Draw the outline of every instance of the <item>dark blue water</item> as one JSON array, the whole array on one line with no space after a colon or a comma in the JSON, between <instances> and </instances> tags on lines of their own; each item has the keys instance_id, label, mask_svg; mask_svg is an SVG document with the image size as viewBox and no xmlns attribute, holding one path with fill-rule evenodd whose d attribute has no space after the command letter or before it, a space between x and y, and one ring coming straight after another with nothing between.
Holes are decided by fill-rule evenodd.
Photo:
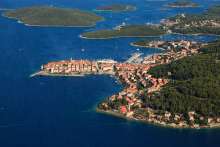
<instances>
[{"instance_id":1,"label":"dark blue water","mask_svg":"<svg viewBox=\"0 0 220 147\"><path fill-rule=\"evenodd\" d=\"M97 27L89 28L53 28L27 27L14 21L6 18L0 17L0 147L96 147L129 146L174 146L185 147L206 146L215 147L220 146L220 129L206 130L182 130L170 129L134 122L97 113L94 110L97 103L114 93L118 92L122 89L121 85L117 84L113 78L106 76L71 77L65 78L59 77L55 78L49 77L43 77L29 78L29 75L39 69L40 65L51 61L71 58L80 59L95 59L110 58L120 61L124 61L133 53L137 51L135 47L129 46L129 43L139 39L135 38L129 38L106 40L83 40L78 37L81 32L104 28L111 28L123 22L130 24L149 23L157 23L162 19L176 14L185 12L194 13L199 13L205 10L209 6L218 3L210 0L198 0L203 6L195 9L175 9L161 10L162 5L166 4L168 1L126 0L63 0L0 0L0 8L17 8L35 5L51 5L63 7L79 8L87 10L94 10L97 6L120 2L124 3L135 4L138 8L137 12L123 13L97 13L106 17L106 21L98 23ZM181 39L187 39L207 42L216 39L216 37L210 36L188 36L178 35L172 36L168 35L161 38L166 40ZM147 55L159 52L159 50L143 48L139 50ZM84 53L80 50L85 49Z\"/></svg>"}]
</instances>

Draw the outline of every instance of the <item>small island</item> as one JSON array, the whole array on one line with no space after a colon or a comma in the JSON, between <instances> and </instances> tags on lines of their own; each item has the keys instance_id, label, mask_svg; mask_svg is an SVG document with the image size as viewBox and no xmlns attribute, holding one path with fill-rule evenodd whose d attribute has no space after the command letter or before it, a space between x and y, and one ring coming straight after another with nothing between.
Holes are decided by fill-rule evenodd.
<instances>
[{"instance_id":1,"label":"small island","mask_svg":"<svg viewBox=\"0 0 220 147\"><path fill-rule=\"evenodd\" d=\"M167 6L173 8L188 8L193 7L191 8L196 7L197 7L200 5L189 0L179 0L168 4Z\"/></svg>"},{"instance_id":2,"label":"small island","mask_svg":"<svg viewBox=\"0 0 220 147\"><path fill-rule=\"evenodd\" d=\"M30 26L46 26L65 27L88 27L93 26L99 21L103 20L103 18L93 13L89 12L83 11L76 9L59 8L46 6L35 6L37 7L20 8L22 9L12 10L6 11L3 15L6 17L10 18L15 19L24 24Z\"/></svg>"},{"instance_id":3,"label":"small island","mask_svg":"<svg viewBox=\"0 0 220 147\"><path fill-rule=\"evenodd\" d=\"M100 30L92 32L88 32L81 34L81 38L90 39L109 39L113 38L128 37L145 37L158 36L166 34L166 29L163 28L163 27L155 25L121 25L119 26L118 26L112 30Z\"/></svg>"},{"instance_id":4,"label":"small island","mask_svg":"<svg viewBox=\"0 0 220 147\"><path fill-rule=\"evenodd\" d=\"M136 7L131 5L119 4L112 4L114 5L102 6L98 7L97 6L96 11L100 11L113 12L118 12L131 11L135 11L136 9Z\"/></svg>"}]
</instances>

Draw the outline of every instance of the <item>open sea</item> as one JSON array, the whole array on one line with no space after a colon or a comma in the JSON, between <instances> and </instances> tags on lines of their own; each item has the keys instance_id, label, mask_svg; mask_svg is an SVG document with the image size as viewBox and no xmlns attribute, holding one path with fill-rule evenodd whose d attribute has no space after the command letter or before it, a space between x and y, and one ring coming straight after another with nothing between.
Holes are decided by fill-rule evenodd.
<instances>
[{"instance_id":1,"label":"open sea","mask_svg":"<svg viewBox=\"0 0 220 147\"><path fill-rule=\"evenodd\" d=\"M216 4L220 4L219 0L197 0L202 6L198 8L170 9L163 9L163 5L171 1L165 0L0 0L0 9L13 9L36 5L51 5L59 7L77 8L92 11L98 6L119 3L133 4L137 7L137 11L133 12L113 13L96 12L99 15L105 16L106 20L98 23L96 27L86 28L27 27L13 20L0 16L0 147L114 147L158 147L162 146L177 147L220 147L220 129L193 130L187 129L171 129L127 120L103 114L97 113L95 110L96 104L109 96L120 91L123 87L114 78L107 76L65 77L38 77L30 78L29 75L38 70L42 64L52 61L67 59L71 58L76 59L103 59L110 58L119 61L124 61L137 51L137 48L129 45L129 43L143 38L124 38L105 40L86 40L78 37L82 32L91 31L98 29L110 29L124 22L130 24L159 23L161 19L180 13L201 13L210 6ZM187 39L205 42L211 41L218 38L214 36L203 36L165 35L161 39L168 40L183 39ZM152 49L140 48L139 52L149 55L160 52L160 50ZM1 15L4 12L0 10Z\"/></svg>"}]
</instances>

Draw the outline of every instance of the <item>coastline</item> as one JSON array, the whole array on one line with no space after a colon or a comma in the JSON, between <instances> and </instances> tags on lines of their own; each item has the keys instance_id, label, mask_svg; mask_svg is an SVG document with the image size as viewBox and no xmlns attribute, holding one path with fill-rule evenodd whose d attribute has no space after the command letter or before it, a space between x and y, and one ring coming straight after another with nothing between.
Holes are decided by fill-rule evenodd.
<instances>
[{"instance_id":1,"label":"coastline","mask_svg":"<svg viewBox=\"0 0 220 147\"><path fill-rule=\"evenodd\" d=\"M209 126L197 127L184 126L184 127L176 125L171 124L173 123L168 124L162 123L151 122L147 120L141 120L136 118L130 117L128 117L124 115L117 112L111 111L105 111L100 109L96 107L95 111L98 113L105 114L119 118L125 119L129 121L133 121L141 123L143 123L159 127L162 127L172 129L189 129L193 130L198 129L196 130L212 129L220 129L220 123L213 125Z\"/></svg>"},{"instance_id":2,"label":"coastline","mask_svg":"<svg viewBox=\"0 0 220 147\"><path fill-rule=\"evenodd\" d=\"M47 73L43 71L39 71L37 72L36 72L30 75L29 77L32 78L38 76L43 76L58 77L83 77L89 75L114 75L110 73L82 73L68 74L57 74Z\"/></svg>"},{"instance_id":3,"label":"coastline","mask_svg":"<svg viewBox=\"0 0 220 147\"><path fill-rule=\"evenodd\" d=\"M41 71L34 73L29 76L31 78L38 76L43 76L58 77L81 77L86 75L84 74L74 74L70 75L60 74L54 74L46 73L42 71Z\"/></svg>"},{"instance_id":4,"label":"coastline","mask_svg":"<svg viewBox=\"0 0 220 147\"><path fill-rule=\"evenodd\" d=\"M195 129L193 128L188 127L190 128L173 127L168 125L165 125L157 123L150 122L146 120L141 120L129 117L127 117L124 115L116 112L110 111L105 111L98 108L97 108L94 110L98 113L104 114L112 116L119 118L128 120L129 121L135 121L135 122L147 124L159 127L161 127L173 129Z\"/></svg>"},{"instance_id":5,"label":"coastline","mask_svg":"<svg viewBox=\"0 0 220 147\"><path fill-rule=\"evenodd\" d=\"M194 36L204 35L213 36L220 37L220 35L207 33L208 34L204 33L199 33L189 34L191 33L187 34L179 33L171 32L173 33L166 33L162 35L158 35L157 37L157 35L145 36L124 36L108 37L103 38L99 37L101 38L97 38L93 37L95 38L90 38L82 35L81 33L79 36L79 37L83 39L94 40L104 40L111 39L126 38L133 38L131 37L136 38L152 38L150 37L158 38L162 37L164 35L170 35L168 34L177 35L187 35L191 36L189 35ZM131 44L130 44L130 45L134 46ZM139 47L141 47L140 45Z\"/></svg>"},{"instance_id":6,"label":"coastline","mask_svg":"<svg viewBox=\"0 0 220 147\"><path fill-rule=\"evenodd\" d=\"M164 35L154 36L121 36L113 37L99 38L92 38L86 37L81 34L78 36L83 39L93 40L97 40L95 39L100 40L114 39L123 38L144 38L157 37L159 38L160 37Z\"/></svg>"}]
</instances>

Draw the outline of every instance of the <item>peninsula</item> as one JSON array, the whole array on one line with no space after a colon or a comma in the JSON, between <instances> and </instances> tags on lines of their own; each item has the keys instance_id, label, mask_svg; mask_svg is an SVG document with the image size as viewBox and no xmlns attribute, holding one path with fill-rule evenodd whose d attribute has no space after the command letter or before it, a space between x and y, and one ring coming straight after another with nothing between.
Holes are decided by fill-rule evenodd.
<instances>
[{"instance_id":1,"label":"peninsula","mask_svg":"<svg viewBox=\"0 0 220 147\"><path fill-rule=\"evenodd\" d=\"M109 39L113 38L128 37L143 37L158 36L166 34L166 30L163 27L155 25L121 25L116 27L112 30L100 30L92 32L88 32L81 34L81 37L87 39Z\"/></svg>"},{"instance_id":2,"label":"peninsula","mask_svg":"<svg viewBox=\"0 0 220 147\"><path fill-rule=\"evenodd\" d=\"M114 5L102 6L98 7L97 6L96 11L101 11L114 12L118 12L131 11L135 11L136 9L136 7L131 5L121 4L112 4Z\"/></svg>"},{"instance_id":3,"label":"peninsula","mask_svg":"<svg viewBox=\"0 0 220 147\"><path fill-rule=\"evenodd\" d=\"M130 45L132 46L146 48L150 48L165 49L166 47L166 43L168 42L164 41L158 41L160 40L156 41L144 40L139 40L141 41L132 42Z\"/></svg>"},{"instance_id":4,"label":"peninsula","mask_svg":"<svg viewBox=\"0 0 220 147\"><path fill-rule=\"evenodd\" d=\"M98 104L97 110L103 112L130 119L158 124L164 126L168 126L178 128L205 128L220 127L220 114L219 75L220 64L218 55L219 51L218 47L220 43L218 42L211 43L207 45L194 42L181 40L179 41L163 42L168 45L166 52L159 54L145 57L138 63L132 63L129 59L129 62L120 63L110 60L97 61L79 60L67 60L55 62L51 62L42 66L40 71L37 75L43 76L47 75L51 76L72 76L84 74L106 74L113 75L124 85L124 89L120 92L110 97ZM157 44L161 44L159 40ZM156 45L157 41L153 43Z\"/></svg>"},{"instance_id":5,"label":"peninsula","mask_svg":"<svg viewBox=\"0 0 220 147\"><path fill-rule=\"evenodd\" d=\"M184 8L197 7L200 5L189 0L179 0L168 4L167 6L173 8Z\"/></svg>"},{"instance_id":6,"label":"peninsula","mask_svg":"<svg viewBox=\"0 0 220 147\"><path fill-rule=\"evenodd\" d=\"M69 27L88 27L93 26L99 21L103 20L103 18L91 12L82 11L77 9L58 8L54 7L44 6L37 6L35 7L31 7L23 8L15 10L9 10L4 13L3 12L3 16L14 19L18 20L18 21L30 26L42 26Z\"/></svg>"}]
</instances>

